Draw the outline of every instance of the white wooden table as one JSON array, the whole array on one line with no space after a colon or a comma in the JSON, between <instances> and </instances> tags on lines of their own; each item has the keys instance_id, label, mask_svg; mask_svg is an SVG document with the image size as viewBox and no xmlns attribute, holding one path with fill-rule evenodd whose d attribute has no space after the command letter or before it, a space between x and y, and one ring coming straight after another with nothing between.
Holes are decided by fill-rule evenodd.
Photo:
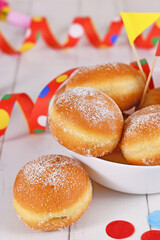
<instances>
[{"instance_id":1,"label":"white wooden table","mask_svg":"<svg viewBox=\"0 0 160 240\"><path fill-rule=\"evenodd\" d=\"M48 240L52 239L61 240L82 240L113 239L105 234L105 228L108 223L116 219L129 221L135 225L135 234L127 239L133 240L139 240L141 235L150 228L147 222L147 216L149 212L160 209L160 194L150 195L132 195L116 192L103 187L93 181L93 199L87 211L78 222L63 230L54 232L43 232L35 231L29 228L18 219L12 205L12 190L15 177L22 166L29 161L41 155L46 154L55 153L69 155L52 137L48 129L44 134L29 135L27 126L20 110L16 104L7 130L5 136L0 139L0 240L24 240L28 239L33 240ZM135 60L131 49L128 42L125 29L113 48L103 49L98 50L92 47L84 37L76 47L70 50L56 51L49 48L40 40L34 49L19 56L9 56L0 52L0 97L7 93L26 92L35 101L42 88L54 77L68 69L80 66L119 61L120 62L128 63ZM46 16L57 37L61 42L65 41L68 29L72 19L76 16L91 16L102 38L110 22L114 17L118 16L120 11L125 11L154 12L160 11L160 4L159 0L147 1L145 0L137 1L135 5L135 0L91 0L27 0L13 0L8 2L10 2L12 9L34 16ZM23 40L26 30L0 22L0 28L11 43L18 48ZM140 58L146 57L151 65L155 49L147 51L143 50L138 50ZM158 59L153 76L157 82L160 74L160 60Z\"/></svg>"}]
</instances>

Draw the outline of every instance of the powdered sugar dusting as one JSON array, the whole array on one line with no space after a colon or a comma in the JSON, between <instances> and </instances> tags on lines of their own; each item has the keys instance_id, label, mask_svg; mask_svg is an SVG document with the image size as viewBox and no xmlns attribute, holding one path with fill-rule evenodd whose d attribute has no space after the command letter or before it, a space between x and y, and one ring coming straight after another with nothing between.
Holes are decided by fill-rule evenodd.
<instances>
[{"instance_id":1,"label":"powdered sugar dusting","mask_svg":"<svg viewBox=\"0 0 160 240\"><path fill-rule=\"evenodd\" d=\"M148 134L152 134L154 129L160 128L160 105L153 105L155 106L150 106L140 110L131 115L126 121L125 127L124 138L137 135L137 130L139 133L143 133L146 129Z\"/></svg>"},{"instance_id":2,"label":"powdered sugar dusting","mask_svg":"<svg viewBox=\"0 0 160 240\"><path fill-rule=\"evenodd\" d=\"M42 184L42 187L50 186L54 186L55 190L64 184L66 180L65 180L68 175L73 173L70 173L71 169L70 166L72 165L82 169L82 167L79 162L70 158L60 155L46 155L48 156L43 156L26 164L22 170L22 173L24 177L24 180L31 185ZM66 166L67 164L67 170L62 167Z\"/></svg>"},{"instance_id":3,"label":"powdered sugar dusting","mask_svg":"<svg viewBox=\"0 0 160 240\"><path fill-rule=\"evenodd\" d=\"M153 157L148 159L146 158L142 158L142 160L143 164L147 166L154 165L155 165L155 158Z\"/></svg>"},{"instance_id":4,"label":"powdered sugar dusting","mask_svg":"<svg viewBox=\"0 0 160 240\"><path fill-rule=\"evenodd\" d=\"M68 90L64 92L56 99L55 103L55 107L61 107L66 109L66 114L70 115L70 111L72 111L80 113L80 116L84 119L91 125L97 126L101 123L115 121L119 116L120 115L121 117L120 111L116 105L110 98L103 93L97 90L92 88L82 87L77 87ZM115 111L116 107L117 107L117 111ZM116 128L116 123L115 126Z\"/></svg>"},{"instance_id":5,"label":"powdered sugar dusting","mask_svg":"<svg viewBox=\"0 0 160 240\"><path fill-rule=\"evenodd\" d=\"M75 79L79 79L81 75L85 76L86 79L87 77L87 75L90 74L92 74L96 69L97 75L99 71L100 72L106 74L106 73L109 74L110 72L121 73L121 74L126 73L131 71L132 67L126 64L114 62L114 63L103 64L99 64L85 67L80 68L73 72L70 77L68 81L72 80L72 78Z\"/></svg>"}]
</instances>

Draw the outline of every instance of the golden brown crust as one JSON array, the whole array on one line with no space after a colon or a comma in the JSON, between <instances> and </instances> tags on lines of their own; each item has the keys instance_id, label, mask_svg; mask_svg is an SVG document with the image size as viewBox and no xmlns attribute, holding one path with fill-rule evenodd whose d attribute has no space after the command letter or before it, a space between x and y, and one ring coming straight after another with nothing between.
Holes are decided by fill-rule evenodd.
<instances>
[{"instance_id":1,"label":"golden brown crust","mask_svg":"<svg viewBox=\"0 0 160 240\"><path fill-rule=\"evenodd\" d=\"M126 119L124 126L124 130L120 144L120 147L122 152L124 156L127 160L129 162L132 164L141 165L159 165L160 163L160 109L160 105L153 105L139 110Z\"/></svg>"},{"instance_id":2,"label":"golden brown crust","mask_svg":"<svg viewBox=\"0 0 160 240\"><path fill-rule=\"evenodd\" d=\"M145 84L142 76L140 72L129 65L121 63L116 63L110 64L99 65L91 67L85 67L81 68L76 71L70 76L69 80L66 85L66 90L71 88L78 87L91 87L99 90L105 93L109 96L115 101L122 111L127 110L136 105L140 101L143 91Z\"/></svg>"},{"instance_id":3,"label":"golden brown crust","mask_svg":"<svg viewBox=\"0 0 160 240\"><path fill-rule=\"evenodd\" d=\"M50 129L54 137L63 145L67 148L71 150L79 153L85 155L97 156L101 156L107 153L112 152L117 145L121 136L123 125L123 118L122 114L120 110L113 100L103 93L95 89L87 88L75 88L67 90L56 98L49 110L49 121Z\"/></svg>"},{"instance_id":4,"label":"golden brown crust","mask_svg":"<svg viewBox=\"0 0 160 240\"><path fill-rule=\"evenodd\" d=\"M36 229L45 230L54 230L68 225L77 220L87 208L91 200L92 194L92 189L90 181L86 172L79 162L68 157L60 155L47 155L32 161L25 165L19 172L14 183L13 194L13 202L15 210L22 220L30 226ZM80 212L77 212L74 208L78 206Z\"/></svg>"},{"instance_id":5,"label":"golden brown crust","mask_svg":"<svg viewBox=\"0 0 160 240\"><path fill-rule=\"evenodd\" d=\"M149 90L146 95L145 100L141 108L147 107L147 106L160 104L160 88L154 88L156 89Z\"/></svg>"}]
</instances>

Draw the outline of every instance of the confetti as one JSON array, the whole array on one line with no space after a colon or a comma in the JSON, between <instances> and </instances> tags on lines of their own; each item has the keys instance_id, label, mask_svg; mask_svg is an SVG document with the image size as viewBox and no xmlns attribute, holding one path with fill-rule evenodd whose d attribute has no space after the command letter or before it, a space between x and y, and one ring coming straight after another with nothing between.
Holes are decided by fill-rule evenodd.
<instances>
[{"instance_id":1,"label":"confetti","mask_svg":"<svg viewBox=\"0 0 160 240\"><path fill-rule=\"evenodd\" d=\"M123 239L129 237L133 234L135 230L134 226L130 223L126 221L120 220L116 220L118 221L113 221L108 224L106 228L106 231L107 235L115 239Z\"/></svg>"}]
</instances>

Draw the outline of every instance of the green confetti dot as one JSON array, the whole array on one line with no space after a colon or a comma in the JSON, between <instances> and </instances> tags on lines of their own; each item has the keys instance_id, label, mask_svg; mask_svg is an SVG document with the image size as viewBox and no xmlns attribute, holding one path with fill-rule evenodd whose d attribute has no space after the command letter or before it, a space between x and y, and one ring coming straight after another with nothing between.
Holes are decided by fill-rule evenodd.
<instances>
[{"instance_id":1,"label":"green confetti dot","mask_svg":"<svg viewBox=\"0 0 160 240\"><path fill-rule=\"evenodd\" d=\"M42 31L38 31L37 35L36 36L36 40L38 40L40 38L41 32Z\"/></svg>"},{"instance_id":2,"label":"green confetti dot","mask_svg":"<svg viewBox=\"0 0 160 240\"><path fill-rule=\"evenodd\" d=\"M140 61L142 66L143 65L144 65L148 62L144 59L143 59Z\"/></svg>"},{"instance_id":3,"label":"green confetti dot","mask_svg":"<svg viewBox=\"0 0 160 240\"><path fill-rule=\"evenodd\" d=\"M37 133L41 133L46 132L44 130L40 129L35 129L34 132Z\"/></svg>"},{"instance_id":4,"label":"green confetti dot","mask_svg":"<svg viewBox=\"0 0 160 240\"><path fill-rule=\"evenodd\" d=\"M6 100L12 97L12 94L7 94L3 96L2 99L2 100Z\"/></svg>"},{"instance_id":5,"label":"green confetti dot","mask_svg":"<svg viewBox=\"0 0 160 240\"><path fill-rule=\"evenodd\" d=\"M154 45L156 45L158 43L159 39L159 37L156 37L152 39L153 46Z\"/></svg>"}]
</instances>

